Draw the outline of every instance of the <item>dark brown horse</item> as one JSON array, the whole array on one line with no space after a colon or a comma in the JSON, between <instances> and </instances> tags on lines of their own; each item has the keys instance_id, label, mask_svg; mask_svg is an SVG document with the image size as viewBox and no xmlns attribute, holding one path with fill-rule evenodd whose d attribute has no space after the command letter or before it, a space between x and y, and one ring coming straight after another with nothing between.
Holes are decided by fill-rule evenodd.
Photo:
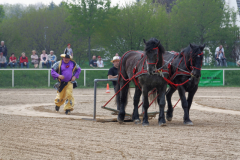
<instances>
[{"instance_id":1,"label":"dark brown horse","mask_svg":"<svg viewBox=\"0 0 240 160\"><path fill-rule=\"evenodd\" d=\"M159 105L160 112L158 121L160 125L165 125L166 121L165 120L164 110L165 102L165 94L167 86L166 82L163 78L163 76L168 76L168 74L160 74L158 69L163 66L163 58L162 56L165 51L164 47L160 43L160 41L152 37L148 42L144 40L145 48L144 52L134 51L130 51L124 54L124 55L121 59L119 68L119 72L118 76L119 76L117 87L117 91L123 88L117 96L117 102L120 107L120 111L118 115L118 122L121 123L124 121L125 113L125 108L127 104L127 99L129 87L129 80L135 81L134 107L132 119L135 123L140 123L139 115L138 110L138 106L141 94L143 93L143 107L145 111L144 113L142 126L149 125L147 112L149 105L148 96L148 92L156 88L158 96L157 101Z\"/></svg>"},{"instance_id":2,"label":"dark brown horse","mask_svg":"<svg viewBox=\"0 0 240 160\"><path fill-rule=\"evenodd\" d=\"M166 98L168 103L168 108L167 112L166 117L168 121L171 121L173 116L173 109L171 101L172 94L173 94L177 89L182 103L182 107L184 111L184 117L183 115L184 124L189 125L193 125L192 121L190 120L189 113L193 98L198 88L198 84L201 76L201 71L203 56L203 50L205 46L206 45L194 45L190 44L189 46L184 49L181 53L177 55L171 63L171 67L169 68L170 72L170 79L173 83L178 84L184 84L177 87L173 86L175 85L170 85L170 86L166 94ZM164 60L168 61L172 56L173 55L168 52L167 51L164 55ZM185 92L188 92L188 97L186 100Z\"/></svg>"}]
</instances>

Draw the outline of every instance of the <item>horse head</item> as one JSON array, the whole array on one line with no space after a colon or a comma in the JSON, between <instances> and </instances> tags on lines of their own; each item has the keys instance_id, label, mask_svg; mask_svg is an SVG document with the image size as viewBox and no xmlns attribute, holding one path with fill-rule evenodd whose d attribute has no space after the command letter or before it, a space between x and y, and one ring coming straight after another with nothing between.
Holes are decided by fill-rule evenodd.
<instances>
[{"instance_id":1,"label":"horse head","mask_svg":"<svg viewBox=\"0 0 240 160\"><path fill-rule=\"evenodd\" d=\"M162 56L158 54L163 53L164 53L164 49L160 43L160 41L155 38L151 38L150 40L146 42L144 38L143 40L145 45L146 61L148 75L149 74L151 75L155 73L155 71L157 68L159 64L159 59L163 60L162 59Z\"/></svg>"},{"instance_id":2,"label":"horse head","mask_svg":"<svg viewBox=\"0 0 240 160\"><path fill-rule=\"evenodd\" d=\"M189 62L190 60L190 66L192 70L192 75L197 78L201 77L201 70L203 58L204 54L203 56L203 51L205 47L205 43L204 45L194 45L190 44L191 51L190 53L190 57Z\"/></svg>"}]
</instances>

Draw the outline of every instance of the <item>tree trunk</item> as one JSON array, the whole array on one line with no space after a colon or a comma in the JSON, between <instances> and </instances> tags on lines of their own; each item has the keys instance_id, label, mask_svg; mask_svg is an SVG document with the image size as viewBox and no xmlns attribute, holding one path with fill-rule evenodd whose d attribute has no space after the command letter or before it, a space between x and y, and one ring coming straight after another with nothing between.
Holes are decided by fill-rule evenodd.
<instances>
[{"instance_id":1,"label":"tree trunk","mask_svg":"<svg viewBox=\"0 0 240 160\"><path fill-rule=\"evenodd\" d=\"M88 56L90 62L91 59L91 37L89 35L88 40Z\"/></svg>"}]
</instances>

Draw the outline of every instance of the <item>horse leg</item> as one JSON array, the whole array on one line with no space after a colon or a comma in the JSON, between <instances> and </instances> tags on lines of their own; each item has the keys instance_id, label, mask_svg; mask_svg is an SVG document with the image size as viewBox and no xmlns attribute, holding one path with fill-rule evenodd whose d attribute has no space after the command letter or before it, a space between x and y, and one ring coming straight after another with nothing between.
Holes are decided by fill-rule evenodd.
<instances>
[{"instance_id":1,"label":"horse leg","mask_svg":"<svg viewBox=\"0 0 240 160\"><path fill-rule=\"evenodd\" d=\"M159 94L158 98L159 110L160 111L159 116L158 122L159 126L165 126L166 124L165 116L164 112L165 104L165 94L167 86L166 84L165 86L163 86L161 90L158 90L158 94Z\"/></svg>"},{"instance_id":2,"label":"horse leg","mask_svg":"<svg viewBox=\"0 0 240 160\"><path fill-rule=\"evenodd\" d=\"M139 89L136 85L135 87L134 101L133 105L134 103L134 108L133 112L132 119L135 123L136 124L140 124L141 122L140 118L139 120L138 106L140 98L142 93L140 89L140 87Z\"/></svg>"},{"instance_id":3,"label":"horse leg","mask_svg":"<svg viewBox=\"0 0 240 160\"><path fill-rule=\"evenodd\" d=\"M189 91L187 100L188 104L188 113L190 117L189 110L190 112L190 110L193 98L198 88L198 86L194 87L194 88L190 93Z\"/></svg>"},{"instance_id":4,"label":"horse leg","mask_svg":"<svg viewBox=\"0 0 240 160\"><path fill-rule=\"evenodd\" d=\"M120 87L121 88L122 88L121 92L120 90L120 95L119 100L120 106L119 104L120 109L117 120L118 120L119 123L123 123L124 122L125 114L125 108L127 104L127 98L128 94L129 84L128 84L123 88L121 87L124 86L127 82L123 80L119 83L121 84Z\"/></svg>"},{"instance_id":5,"label":"horse leg","mask_svg":"<svg viewBox=\"0 0 240 160\"><path fill-rule=\"evenodd\" d=\"M183 120L184 118L184 124L189 125L193 125L193 124L189 117L188 106L188 101L186 100L185 91L184 87L183 86L179 86L178 89L179 95L182 103L182 107L184 111L184 115Z\"/></svg>"},{"instance_id":6,"label":"horse leg","mask_svg":"<svg viewBox=\"0 0 240 160\"><path fill-rule=\"evenodd\" d=\"M148 94L148 92L147 87L143 87L143 92L142 90L143 94L143 106L144 110L143 121L142 125L144 126L148 126L149 124L148 120L148 116L147 112L149 107Z\"/></svg>"},{"instance_id":7,"label":"horse leg","mask_svg":"<svg viewBox=\"0 0 240 160\"><path fill-rule=\"evenodd\" d=\"M173 94L176 90L177 89L174 89L171 85L170 87L166 93L166 97L168 105L168 109L166 114L166 118L168 121L172 121L173 113L173 109L172 105L171 98Z\"/></svg>"}]
</instances>

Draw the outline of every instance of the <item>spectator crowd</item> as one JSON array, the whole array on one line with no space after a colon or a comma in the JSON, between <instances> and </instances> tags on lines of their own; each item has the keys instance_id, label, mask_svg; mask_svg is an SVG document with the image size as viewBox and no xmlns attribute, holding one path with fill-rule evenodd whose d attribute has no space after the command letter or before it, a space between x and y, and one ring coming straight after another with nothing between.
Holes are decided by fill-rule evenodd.
<instances>
[{"instance_id":1,"label":"spectator crowd","mask_svg":"<svg viewBox=\"0 0 240 160\"><path fill-rule=\"evenodd\" d=\"M94 68L98 68L96 67L100 68L104 67L104 64L102 59L101 56L100 57L99 55L97 60L95 55L93 55L92 59L89 63L89 66ZM121 58L118 54L117 52L115 55L117 58L118 56L120 60Z\"/></svg>"},{"instance_id":2,"label":"spectator crowd","mask_svg":"<svg viewBox=\"0 0 240 160\"><path fill-rule=\"evenodd\" d=\"M50 51L48 55L45 50L42 50L42 53L39 57L37 54L36 50L32 50L32 55L29 57L26 56L25 52L22 52L20 57L18 59L13 52L9 58L8 56L8 50L4 42L5 41L1 41L0 48L0 68L7 68L7 66L11 67L12 68L18 67L25 68L23 67L29 68L30 63L31 64L35 67L33 68L42 68L46 67L47 68L51 68L52 65L57 62L57 56L55 55L53 50ZM73 57L73 52L70 46L72 45L68 44L66 50L65 48L64 53L70 52L70 53Z\"/></svg>"},{"instance_id":3,"label":"spectator crowd","mask_svg":"<svg viewBox=\"0 0 240 160\"><path fill-rule=\"evenodd\" d=\"M6 68L9 66L10 68L14 68L18 67L25 68L23 67L29 68L30 65L35 68L51 68L57 61L57 57L52 49L49 53L49 54L45 51L47 50L42 50L40 55L37 54L36 50L32 50L32 52L31 56L28 57L24 51L23 53L22 51L21 56L17 57L16 58L15 53L11 53L10 57L8 57L8 50L4 42L5 41L1 41L0 48L0 68ZM89 66L95 68L102 68L104 67L104 63L101 57L102 56L97 56L93 55L92 59L89 63ZM66 48L64 49L64 53L67 53L73 57L73 51L71 47L71 44L68 44ZM117 52L115 55L117 58L118 56L120 60L121 58Z\"/></svg>"}]
</instances>

